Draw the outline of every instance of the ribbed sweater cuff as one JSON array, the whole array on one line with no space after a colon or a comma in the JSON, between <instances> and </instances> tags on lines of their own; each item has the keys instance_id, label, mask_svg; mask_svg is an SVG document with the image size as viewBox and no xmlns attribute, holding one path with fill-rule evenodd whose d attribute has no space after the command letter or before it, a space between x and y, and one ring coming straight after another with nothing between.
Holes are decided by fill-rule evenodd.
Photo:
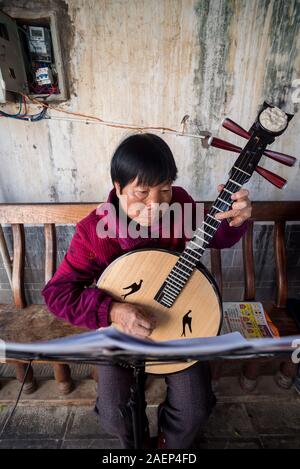
<instances>
[{"instance_id":1,"label":"ribbed sweater cuff","mask_svg":"<svg viewBox=\"0 0 300 469\"><path fill-rule=\"evenodd\" d=\"M111 303L113 300L113 298L109 296L107 296L101 303L99 307L98 314L99 323L99 327L107 327L110 325L108 321L108 314Z\"/></svg>"}]
</instances>

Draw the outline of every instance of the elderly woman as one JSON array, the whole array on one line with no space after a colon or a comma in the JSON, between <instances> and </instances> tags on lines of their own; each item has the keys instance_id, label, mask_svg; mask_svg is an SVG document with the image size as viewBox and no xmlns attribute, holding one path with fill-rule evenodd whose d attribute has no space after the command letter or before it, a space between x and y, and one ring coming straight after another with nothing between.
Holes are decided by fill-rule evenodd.
<instances>
[{"instance_id":1,"label":"elderly woman","mask_svg":"<svg viewBox=\"0 0 300 469\"><path fill-rule=\"evenodd\" d=\"M151 209L154 204L173 203L196 205L192 198L183 188L173 185L177 175L177 169L171 149L160 137L149 133L128 136L116 149L111 162L111 176L113 188L109 194L107 202L115 208L113 218L116 228L111 236L99 237L97 227L100 217L96 209L77 224L75 233L67 253L55 274L42 291L46 304L51 312L75 325L92 329L108 326L113 322L122 326L124 332L144 338L150 336L155 326L155 320L139 307L128 302L116 302L105 292L100 289L87 287L96 282L106 267L115 259L126 252L143 247L155 247L183 252L187 240L184 235L175 238L172 228L169 237L148 238L120 236L120 223L135 223L139 226L151 228L152 216ZM203 427L215 403L215 397L212 391L209 367L208 362L199 362L184 370L166 376L167 392L165 401L158 408L158 447L171 448L190 448L198 431ZM133 431L131 417L127 404L130 396L130 387L133 382L133 369L118 365L104 366L99 365L98 395L95 409L108 432L119 437L123 448L133 448ZM241 189L231 196L234 201L230 210L216 216L222 221L209 247L222 248L232 247L246 232L247 220L251 214L251 206L246 189ZM143 204L145 210L136 210ZM219 184L218 191L222 190L223 186Z\"/></svg>"}]
</instances>

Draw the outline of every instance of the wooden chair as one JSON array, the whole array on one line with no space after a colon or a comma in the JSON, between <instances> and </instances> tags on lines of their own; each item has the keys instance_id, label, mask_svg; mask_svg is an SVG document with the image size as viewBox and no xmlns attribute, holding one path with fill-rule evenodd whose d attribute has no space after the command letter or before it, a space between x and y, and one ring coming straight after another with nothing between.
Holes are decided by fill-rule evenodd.
<instances>
[{"instance_id":1,"label":"wooden chair","mask_svg":"<svg viewBox=\"0 0 300 469\"><path fill-rule=\"evenodd\" d=\"M0 224L11 224L13 237L12 282L14 305L0 305L0 337L5 341L28 342L51 339L79 333L85 330L71 325L66 322L58 319L48 311L45 305L34 304L26 305L24 286L25 243L24 224L35 225L44 224L45 242L45 283L52 277L56 269L56 224L75 224L98 206L98 203L73 203L69 204L59 203L57 204L0 204ZM245 281L245 289L244 300L255 301L255 273L253 253L253 226L254 222L269 221L274 221L274 239L276 270L277 298L275 302L271 300L265 303L265 307L274 323L279 329L281 335L287 335L297 333L296 325L286 312L287 286L287 278L284 233L286 221L300 220L300 202L254 202L253 207L253 215L247 232L243 240L243 250ZM68 363L52 363L55 378L58 384L58 389L61 394L67 394L74 388ZM261 361L244 361L241 383L244 388L249 389L254 387L259 374ZM212 272L222 292L222 270L221 255L219 250L211 249L211 266ZM289 385L295 372L294 366L286 360L281 362L278 377L278 383L285 386ZM32 368L31 367L24 389L24 393L31 393L37 388ZM14 361L16 368L16 376L19 381L23 380L27 363L23 361ZM221 374L219 363L213 363L213 375L216 380ZM207 209L211 202L205 202Z\"/></svg>"},{"instance_id":2,"label":"wooden chair","mask_svg":"<svg viewBox=\"0 0 300 469\"><path fill-rule=\"evenodd\" d=\"M0 204L0 224L12 224L13 246L12 279L13 305L0 305L0 324L1 338L6 341L29 342L61 337L79 333L86 330L71 325L64 321L58 319L49 311L45 305L26 304L24 289L25 241L24 224L36 225L44 223L45 243L45 284L52 277L56 269L56 233L55 224L76 224L99 204ZM55 378L58 384L59 394L67 394L73 390L73 384L69 364L57 362L52 364ZM36 387L32 368L31 367L24 388L24 393L31 393L35 391ZM17 379L22 383L27 365L24 361L15 361Z\"/></svg>"},{"instance_id":3,"label":"wooden chair","mask_svg":"<svg viewBox=\"0 0 300 469\"><path fill-rule=\"evenodd\" d=\"M273 234L274 240L274 255L276 271L276 287L277 295L275 299L271 299L263 302L264 309L269 315L273 323L278 329L281 336L300 334L293 319L288 315L286 307L288 288L285 241L285 227L287 221L300 221L300 202L296 201L291 202L254 202L253 207L252 216L246 233L243 238L243 258L245 287L243 300L247 301L255 301L256 297L255 272L253 245L253 230L255 222L274 222ZM250 392L255 388L262 364L264 360L258 359L251 361L247 360L242 365L242 370L240 382L242 387ZM276 379L279 386L287 388L291 386L293 378L296 373L296 367L289 358L280 362L280 369L276 376ZM220 250L211 249L211 264L212 272L222 293L222 267ZM215 363L214 368L214 376L216 380L220 375L220 364Z\"/></svg>"}]
</instances>

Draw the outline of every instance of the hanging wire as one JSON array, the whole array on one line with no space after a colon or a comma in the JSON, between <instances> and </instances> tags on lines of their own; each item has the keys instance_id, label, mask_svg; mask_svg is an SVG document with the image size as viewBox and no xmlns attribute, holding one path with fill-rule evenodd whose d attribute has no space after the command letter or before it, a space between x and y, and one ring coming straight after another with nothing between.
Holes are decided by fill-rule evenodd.
<instances>
[{"instance_id":1,"label":"hanging wire","mask_svg":"<svg viewBox=\"0 0 300 469\"><path fill-rule=\"evenodd\" d=\"M186 125L182 125L182 131L167 127L159 126L143 126L134 124L130 124L112 121L106 121L96 116L61 109L27 95L24 93L20 93L20 104L18 114L10 114L0 110L0 117L4 117L35 122L44 119L58 120L75 122L79 122L87 124L97 124L109 127L133 130L141 132L148 131L157 131L166 134L171 134L176 136L180 136L199 139L203 139L207 138L207 132L203 132L203 134L192 134L186 132ZM42 107L42 110L36 114L27 114L26 99ZM49 110L56 111L76 117L62 117L50 115L46 112ZM22 115L22 103L24 106L24 112Z\"/></svg>"},{"instance_id":2,"label":"hanging wire","mask_svg":"<svg viewBox=\"0 0 300 469\"><path fill-rule=\"evenodd\" d=\"M87 124L96 124L114 128L118 128L125 129L134 130L142 132L145 131L158 131L162 133L193 138L202 139L206 138L208 135L192 134L185 132L185 126L182 126L182 132L172 128L160 126L143 126L135 124L130 124L112 121L105 121L99 117L87 114L61 109L60 108L49 104L44 101L42 102L39 100L23 93L20 93L23 98L28 100L35 104L43 107L45 111L50 110L55 111L75 117L63 117L55 116L47 114L42 115L41 118L45 118L53 120L59 120L66 121L79 122Z\"/></svg>"},{"instance_id":3,"label":"hanging wire","mask_svg":"<svg viewBox=\"0 0 300 469\"><path fill-rule=\"evenodd\" d=\"M5 111L0 111L1 116L6 117L16 118L16 117L20 116L22 111L22 106L23 98L20 94L19 101L19 109L17 113L15 114L10 114L3 112Z\"/></svg>"},{"instance_id":4,"label":"hanging wire","mask_svg":"<svg viewBox=\"0 0 300 469\"><path fill-rule=\"evenodd\" d=\"M5 111L0 110L0 116L3 117L15 119L20 120L32 121L33 122L39 121L46 118L47 116L47 108L43 107L43 108L39 113L33 114L27 114L26 97L26 95L20 94L19 103L19 109L17 113L16 114L12 114L4 112ZM24 113L22 113L23 105L24 107Z\"/></svg>"}]
</instances>

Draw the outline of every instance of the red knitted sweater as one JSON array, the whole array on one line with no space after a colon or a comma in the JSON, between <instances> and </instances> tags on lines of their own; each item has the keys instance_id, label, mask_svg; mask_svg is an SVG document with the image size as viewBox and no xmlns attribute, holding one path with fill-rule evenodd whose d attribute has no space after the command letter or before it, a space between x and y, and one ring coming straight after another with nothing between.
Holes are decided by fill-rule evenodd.
<instances>
[{"instance_id":1,"label":"red knitted sweater","mask_svg":"<svg viewBox=\"0 0 300 469\"><path fill-rule=\"evenodd\" d=\"M112 298L103 291L97 288L88 288L97 281L104 270L114 259L127 252L141 248L160 248L180 252L184 250L187 239L184 235L179 237L175 237L176 228L171 231L171 236L167 238L162 237L146 239L141 237L134 239L129 237L123 238L118 236L114 237L99 238L96 230L97 224L101 218L98 211L94 210L76 225L76 230L66 254L55 274L42 290L42 294L49 309L52 313L74 325L91 329L108 326L108 311ZM223 220L209 246L220 249L230 247L240 240L247 228L247 221L239 227L230 227L226 220ZM191 202L195 208L196 204L191 197L182 187L172 186L172 203L177 202L182 204ZM114 189L110 192L107 202L116 203L116 194Z\"/></svg>"}]
</instances>

